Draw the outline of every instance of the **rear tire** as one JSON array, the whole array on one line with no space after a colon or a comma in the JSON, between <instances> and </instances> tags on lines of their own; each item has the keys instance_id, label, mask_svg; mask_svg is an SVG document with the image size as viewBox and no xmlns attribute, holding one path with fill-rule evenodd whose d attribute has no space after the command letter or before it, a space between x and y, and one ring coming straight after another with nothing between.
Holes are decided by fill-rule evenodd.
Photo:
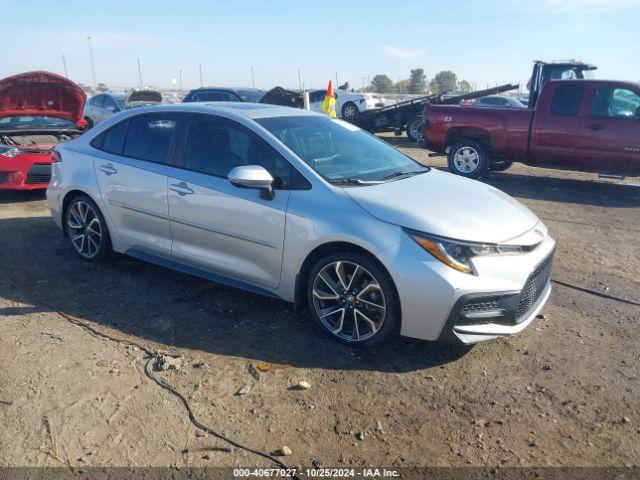
<instances>
[{"instance_id":1,"label":"rear tire","mask_svg":"<svg viewBox=\"0 0 640 480\"><path fill-rule=\"evenodd\" d=\"M66 209L64 217L64 225L66 234L69 239L74 250L80 257L89 262L98 262L107 258L112 251L109 231L105 219L96 204L87 195L76 195L69 203Z\"/></svg>"},{"instance_id":2,"label":"rear tire","mask_svg":"<svg viewBox=\"0 0 640 480\"><path fill-rule=\"evenodd\" d=\"M376 262L367 256L357 252L343 252L325 256L316 262L310 270L307 282L307 301L312 319L323 332L334 340L347 345L369 347L385 343L398 334L401 321L400 306L395 287L388 273Z\"/></svg>"},{"instance_id":3,"label":"rear tire","mask_svg":"<svg viewBox=\"0 0 640 480\"><path fill-rule=\"evenodd\" d=\"M499 161L491 163L490 168L491 171L504 171L508 169L512 166L513 162L509 161Z\"/></svg>"},{"instance_id":4,"label":"rear tire","mask_svg":"<svg viewBox=\"0 0 640 480\"><path fill-rule=\"evenodd\" d=\"M486 173L489 165L489 152L486 146L477 141L469 139L462 139L457 141L452 145L448 154L448 167L451 172L468 178L475 179L479 178Z\"/></svg>"},{"instance_id":5,"label":"rear tire","mask_svg":"<svg viewBox=\"0 0 640 480\"><path fill-rule=\"evenodd\" d=\"M416 116L407 123L406 130L406 134L408 138L416 142L418 142L422 137L423 133L422 129L423 125L422 119L420 116Z\"/></svg>"}]
</instances>

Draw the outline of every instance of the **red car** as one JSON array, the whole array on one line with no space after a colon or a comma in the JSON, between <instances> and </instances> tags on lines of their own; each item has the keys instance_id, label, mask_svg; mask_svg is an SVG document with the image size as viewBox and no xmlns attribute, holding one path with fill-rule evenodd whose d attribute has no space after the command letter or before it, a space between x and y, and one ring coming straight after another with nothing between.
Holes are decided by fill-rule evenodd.
<instances>
[{"instance_id":1,"label":"red car","mask_svg":"<svg viewBox=\"0 0 640 480\"><path fill-rule=\"evenodd\" d=\"M16 75L0 80L0 189L9 190L23 190L46 189L51 176L52 150L59 143L81 134L87 124L82 116L86 95L75 83L54 73L37 71Z\"/></svg>"}]
</instances>

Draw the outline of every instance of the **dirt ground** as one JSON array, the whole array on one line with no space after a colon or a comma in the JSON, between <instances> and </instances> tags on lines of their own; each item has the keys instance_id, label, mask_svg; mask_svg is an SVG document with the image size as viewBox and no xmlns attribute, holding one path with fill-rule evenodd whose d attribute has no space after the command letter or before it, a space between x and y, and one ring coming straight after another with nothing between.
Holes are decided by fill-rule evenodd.
<instances>
[{"instance_id":1,"label":"dirt ground","mask_svg":"<svg viewBox=\"0 0 640 480\"><path fill-rule=\"evenodd\" d=\"M197 417L208 426L258 450L268 452L286 445L294 452L283 460L290 465L337 467L401 466L636 466L640 464L640 308L555 285L544 316L519 335L467 348L403 339L377 350L353 351L316 334L306 319L285 302L269 299L120 256L105 265L88 265L77 258L51 221L43 194L1 193L0 202L0 286L0 466L272 466L270 461L232 446L229 452L210 449L230 446L193 426L180 400L144 376L145 354L137 348L107 340L75 325L36 301L36 296L105 333L182 357L182 367L157 374L188 398ZM614 295L640 300L640 187L638 178L604 182L594 175L538 169L518 165L505 172L492 174L487 182L518 198L543 219L558 244L552 277ZM403 140L390 139L415 158L440 168L446 164ZM292 388L303 379L312 385L307 391ZM28 291L13 288L5 276ZM245 385L247 394L235 395ZM268 371L256 374L256 365Z\"/></svg>"}]
</instances>

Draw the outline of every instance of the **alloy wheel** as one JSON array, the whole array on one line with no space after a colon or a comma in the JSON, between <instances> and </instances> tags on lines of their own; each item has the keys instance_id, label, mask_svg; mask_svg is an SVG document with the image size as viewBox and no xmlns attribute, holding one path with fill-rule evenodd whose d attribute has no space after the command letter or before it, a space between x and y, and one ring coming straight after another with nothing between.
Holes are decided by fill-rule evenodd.
<instances>
[{"instance_id":1,"label":"alloy wheel","mask_svg":"<svg viewBox=\"0 0 640 480\"><path fill-rule=\"evenodd\" d=\"M479 166L480 160L480 156L478 152L474 147L465 146L458 149L455 153L453 157L455 167L459 172L468 174L476 170Z\"/></svg>"},{"instance_id":2,"label":"alloy wheel","mask_svg":"<svg viewBox=\"0 0 640 480\"><path fill-rule=\"evenodd\" d=\"M69 228L69 235L72 244L78 253L83 257L87 259L92 259L99 253L102 243L102 227L100 219L90 204L80 201L76 201L70 206L67 218L67 224Z\"/></svg>"},{"instance_id":3,"label":"alloy wheel","mask_svg":"<svg viewBox=\"0 0 640 480\"><path fill-rule=\"evenodd\" d=\"M385 319L387 307L384 293L377 279L366 269L357 263L346 261L336 261L327 265L320 270L314 279L311 292L315 311L323 325L333 334L342 339L351 342L358 342L366 340L374 336L380 329Z\"/></svg>"},{"instance_id":4,"label":"alloy wheel","mask_svg":"<svg viewBox=\"0 0 640 480\"><path fill-rule=\"evenodd\" d=\"M358 114L358 110L356 106L354 105L346 105L343 110L343 118L347 120L351 120L356 118Z\"/></svg>"}]
</instances>

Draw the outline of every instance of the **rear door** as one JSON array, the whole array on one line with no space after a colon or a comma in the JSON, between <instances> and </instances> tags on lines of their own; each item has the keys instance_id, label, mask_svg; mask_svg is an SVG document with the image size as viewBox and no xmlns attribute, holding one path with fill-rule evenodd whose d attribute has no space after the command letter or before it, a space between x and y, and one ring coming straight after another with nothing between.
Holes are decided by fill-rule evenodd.
<instances>
[{"instance_id":1,"label":"rear door","mask_svg":"<svg viewBox=\"0 0 640 480\"><path fill-rule=\"evenodd\" d=\"M94 159L94 166L100 192L107 209L111 224L117 230L119 238L131 249L141 250L170 257L172 242L168 218L167 177L173 157L173 150L177 129L177 118L175 114L155 113L136 116L118 123L94 140L92 145L99 150Z\"/></svg>"},{"instance_id":2,"label":"rear door","mask_svg":"<svg viewBox=\"0 0 640 480\"><path fill-rule=\"evenodd\" d=\"M256 134L236 122L216 116L195 114L187 117L189 122L180 142L178 166L172 168L168 183L169 214L173 241L173 256L178 261L229 277L274 288L280 281L286 212L289 198L288 179L291 167L275 150ZM227 180L229 170L241 165L261 165L279 178L274 199L264 199L259 190L236 187Z\"/></svg>"},{"instance_id":3,"label":"rear door","mask_svg":"<svg viewBox=\"0 0 640 480\"><path fill-rule=\"evenodd\" d=\"M579 126L578 153L582 161L598 171L613 173L636 173L640 171L640 116L638 115L640 106L640 91L624 85L600 85L592 88L587 99L587 111L582 118Z\"/></svg>"},{"instance_id":4,"label":"rear door","mask_svg":"<svg viewBox=\"0 0 640 480\"><path fill-rule=\"evenodd\" d=\"M578 118L581 113L581 107L586 89L584 85L573 83L555 84L555 90L544 92L537 104L531 129L530 152L530 158L537 164L556 166L566 168L580 168L581 163L576 154L576 149L578 138ZM548 84L545 89L554 89L553 84Z\"/></svg>"}]
</instances>

